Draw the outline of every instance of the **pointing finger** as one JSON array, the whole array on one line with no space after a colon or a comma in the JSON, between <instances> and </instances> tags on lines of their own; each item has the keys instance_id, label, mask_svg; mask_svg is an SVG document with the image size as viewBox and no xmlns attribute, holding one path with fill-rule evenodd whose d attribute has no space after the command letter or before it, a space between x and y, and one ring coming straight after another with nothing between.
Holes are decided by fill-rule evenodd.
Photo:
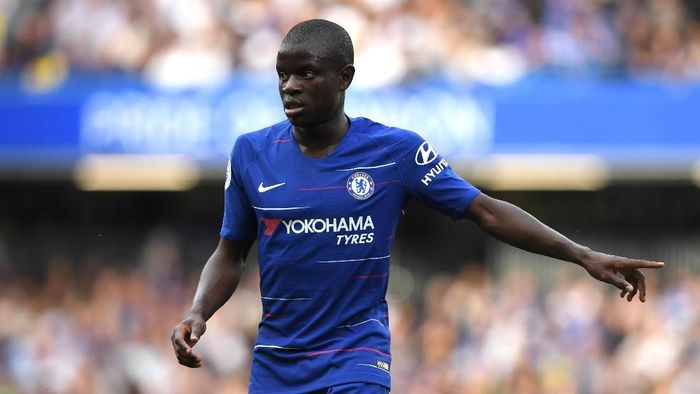
<instances>
[{"instance_id":1,"label":"pointing finger","mask_svg":"<svg viewBox=\"0 0 700 394\"><path fill-rule=\"evenodd\" d=\"M622 268L633 269L658 269L663 268L665 264L662 262L658 262L642 260L629 259L621 261Z\"/></svg>"}]
</instances>

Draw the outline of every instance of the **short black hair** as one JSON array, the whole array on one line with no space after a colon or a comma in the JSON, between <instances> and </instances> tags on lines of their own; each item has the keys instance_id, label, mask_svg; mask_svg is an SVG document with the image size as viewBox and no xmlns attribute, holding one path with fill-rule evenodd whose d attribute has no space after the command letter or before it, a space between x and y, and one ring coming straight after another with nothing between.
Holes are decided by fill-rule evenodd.
<instances>
[{"instance_id":1,"label":"short black hair","mask_svg":"<svg viewBox=\"0 0 700 394\"><path fill-rule=\"evenodd\" d=\"M282 46L289 45L297 45L301 44L310 48L318 55L328 58L342 67L349 64L353 64L354 60L354 51L351 39L347 31L339 25L330 21L322 19L311 19L297 24L293 26L282 41Z\"/></svg>"}]
</instances>

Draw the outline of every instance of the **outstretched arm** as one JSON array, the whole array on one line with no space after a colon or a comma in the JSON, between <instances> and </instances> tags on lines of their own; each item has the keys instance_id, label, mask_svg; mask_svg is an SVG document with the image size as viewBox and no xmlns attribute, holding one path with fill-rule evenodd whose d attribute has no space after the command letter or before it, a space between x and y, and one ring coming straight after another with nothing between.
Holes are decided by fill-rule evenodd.
<instances>
[{"instance_id":1,"label":"outstretched arm","mask_svg":"<svg viewBox=\"0 0 700 394\"><path fill-rule=\"evenodd\" d=\"M221 238L215 251L204 266L191 308L183 320L175 327L171 336L171 340L179 363L192 368L201 367L201 357L192 352L192 348L197 342L206 329L206 322L231 296L237 287L245 267L245 260L253 241L247 240L243 241L229 240Z\"/></svg>"},{"instance_id":2,"label":"outstretched arm","mask_svg":"<svg viewBox=\"0 0 700 394\"><path fill-rule=\"evenodd\" d=\"M632 259L597 252L576 243L544 224L531 215L515 205L490 197L482 193L476 197L464 213L465 217L473 221L486 233L502 241L524 250L570 262L580 265L592 276L597 279L612 284L621 290L621 297L627 296L627 300L631 301L638 292L640 301L644 302L646 298L646 288L644 275L639 269L644 268L662 268L664 263Z\"/></svg>"}]
</instances>

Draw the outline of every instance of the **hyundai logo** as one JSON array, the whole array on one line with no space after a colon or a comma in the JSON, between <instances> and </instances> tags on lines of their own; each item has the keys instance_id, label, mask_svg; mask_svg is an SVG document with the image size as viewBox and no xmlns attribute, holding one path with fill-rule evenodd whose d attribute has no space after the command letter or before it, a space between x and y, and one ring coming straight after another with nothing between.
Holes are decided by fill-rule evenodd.
<instances>
[{"instance_id":1,"label":"hyundai logo","mask_svg":"<svg viewBox=\"0 0 700 394\"><path fill-rule=\"evenodd\" d=\"M437 151L431 146L429 142L424 142L420 146L416 152L415 159L416 164L421 165L426 165L434 161L438 156Z\"/></svg>"}]
</instances>

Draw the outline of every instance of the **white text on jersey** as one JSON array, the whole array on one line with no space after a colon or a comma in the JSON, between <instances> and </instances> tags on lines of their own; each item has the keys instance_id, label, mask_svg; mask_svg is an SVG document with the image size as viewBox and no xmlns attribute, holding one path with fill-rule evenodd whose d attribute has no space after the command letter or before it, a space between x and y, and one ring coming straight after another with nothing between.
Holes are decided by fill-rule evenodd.
<instances>
[{"instance_id":1,"label":"white text on jersey","mask_svg":"<svg viewBox=\"0 0 700 394\"><path fill-rule=\"evenodd\" d=\"M420 181L426 186L428 186L432 180L436 178L438 174L440 174L448 165L447 161L443 157L443 159L430 169L424 176Z\"/></svg>"},{"instance_id":2,"label":"white text on jersey","mask_svg":"<svg viewBox=\"0 0 700 394\"><path fill-rule=\"evenodd\" d=\"M319 218L305 219L285 220L281 222L285 225L287 234L294 233L294 234L323 233L349 231L364 231L375 228L372 217L368 216L332 218Z\"/></svg>"}]
</instances>

